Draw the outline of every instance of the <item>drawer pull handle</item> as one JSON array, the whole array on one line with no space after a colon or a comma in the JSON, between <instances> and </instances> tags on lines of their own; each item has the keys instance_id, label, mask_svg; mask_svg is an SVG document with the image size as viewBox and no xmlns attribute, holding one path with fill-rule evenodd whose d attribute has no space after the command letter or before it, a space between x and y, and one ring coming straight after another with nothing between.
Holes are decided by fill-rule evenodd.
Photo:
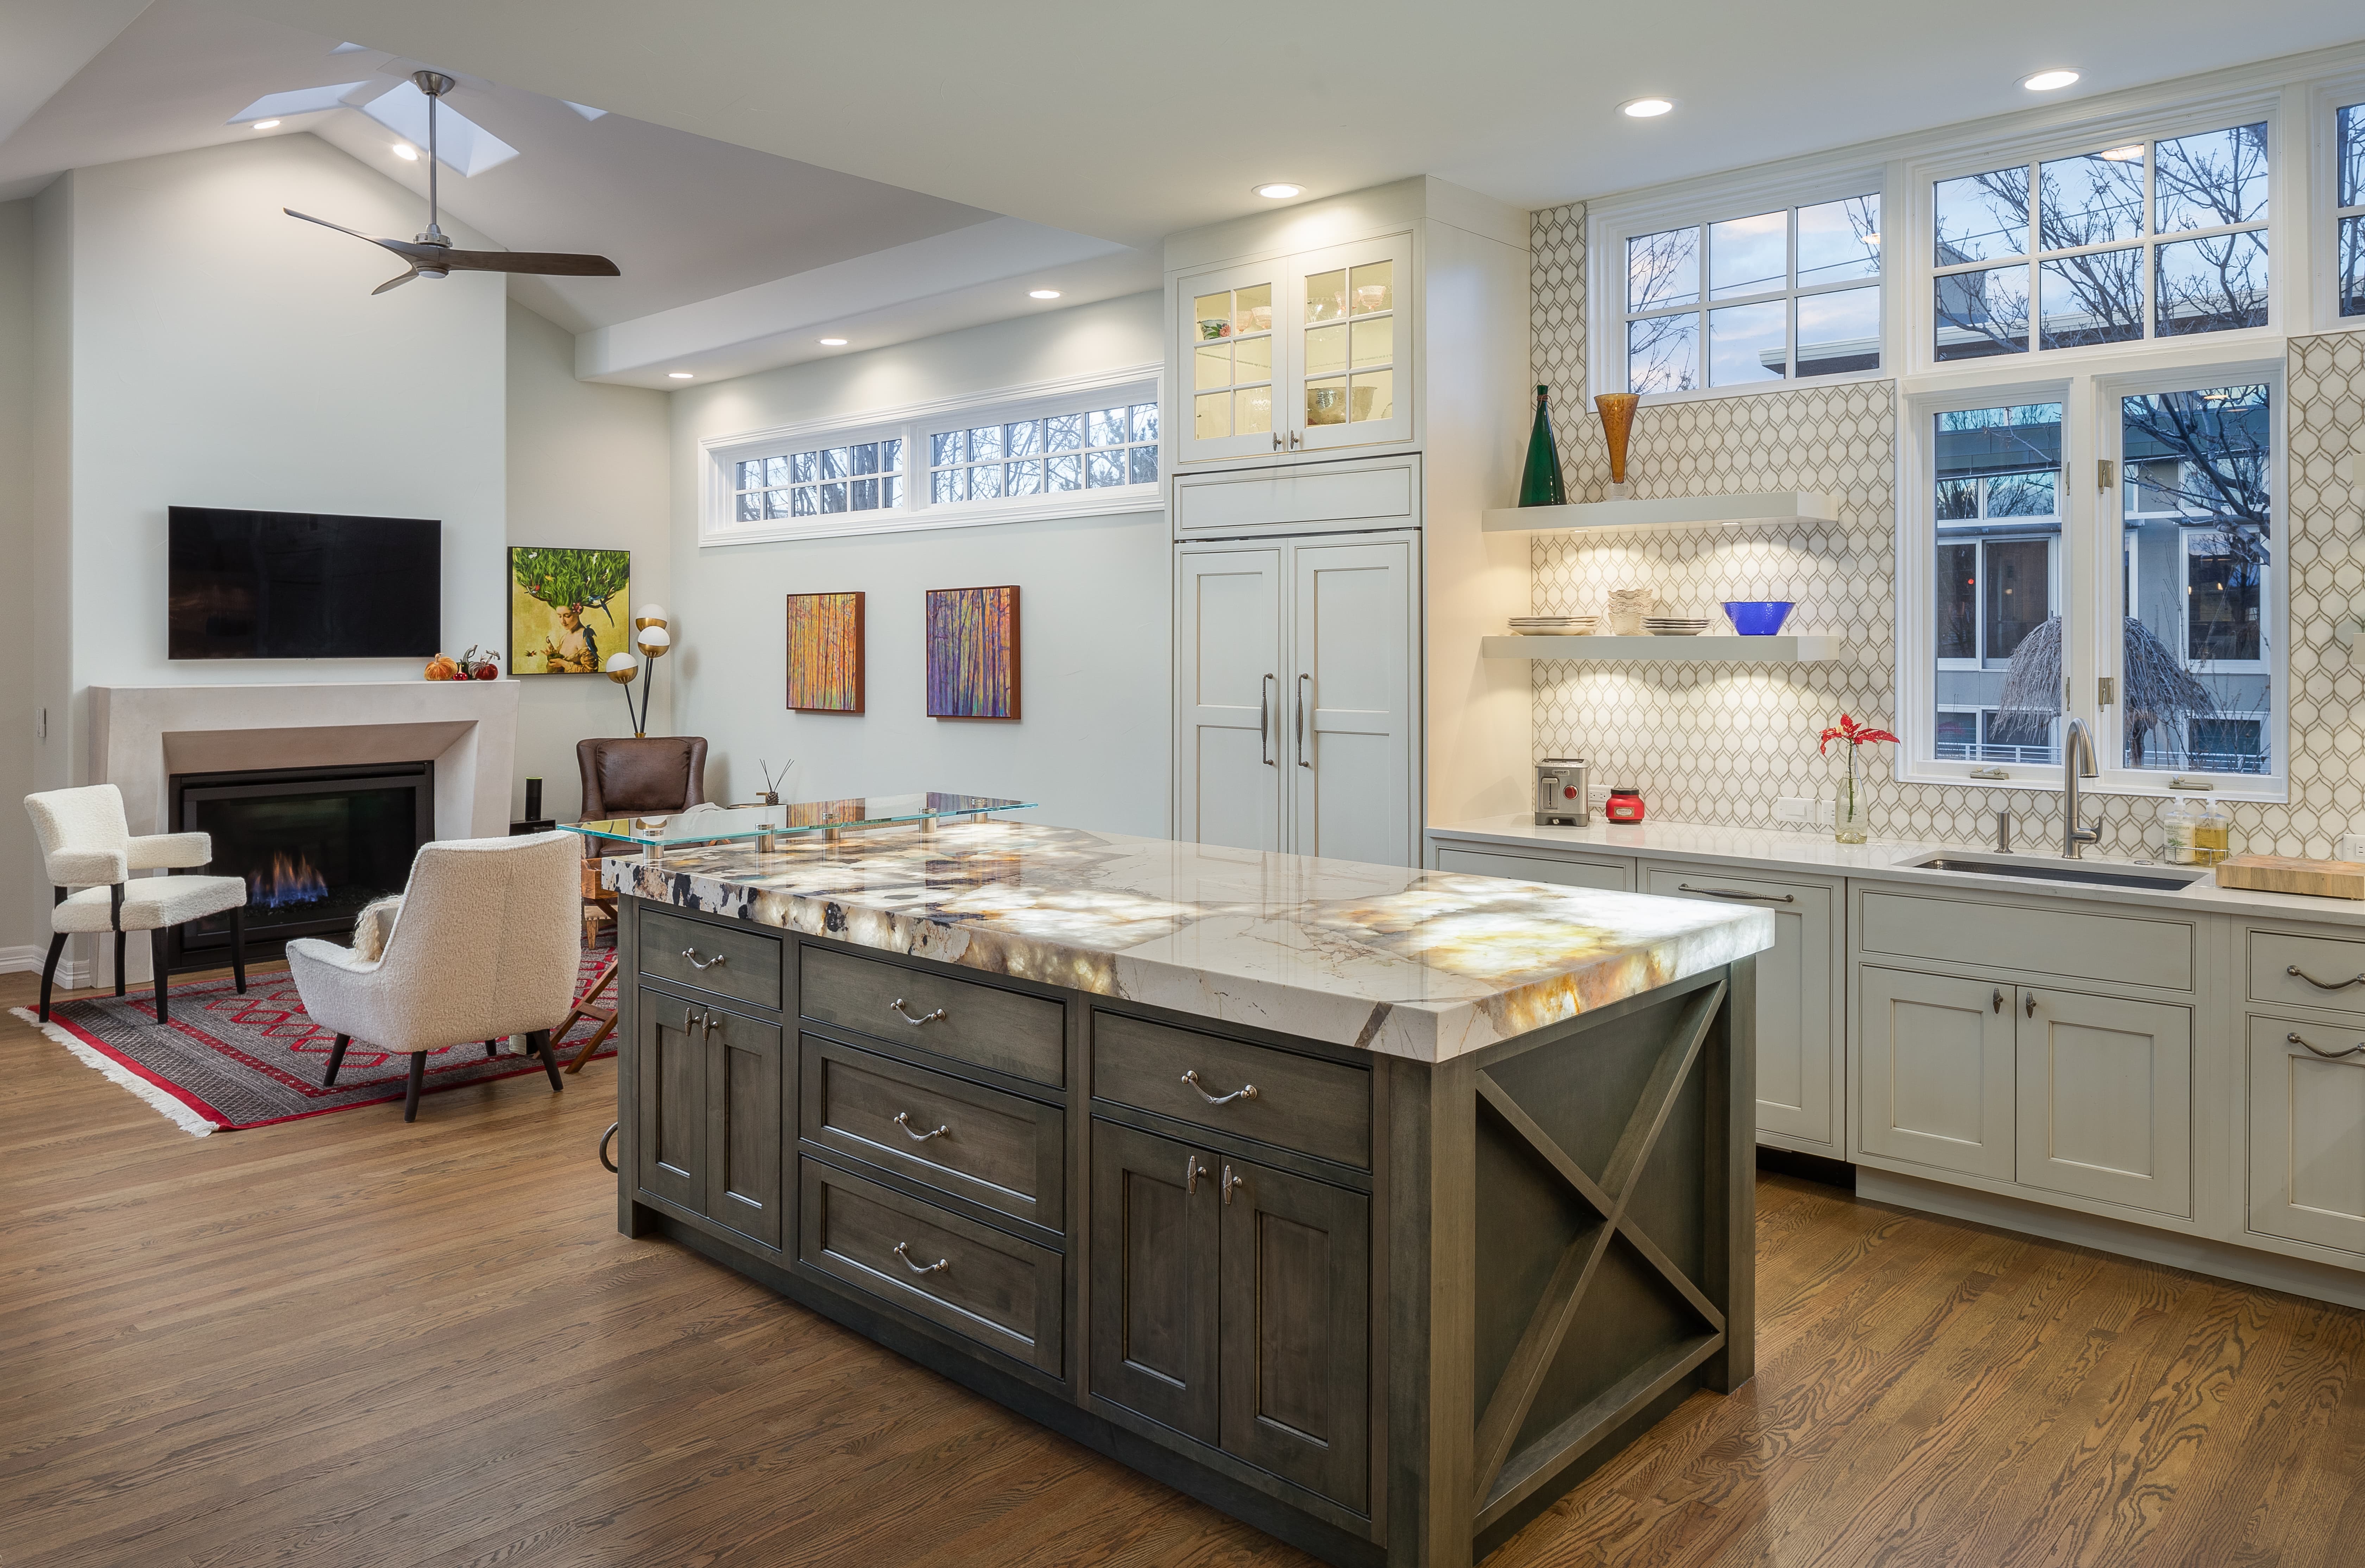
<instances>
[{"instance_id":1,"label":"drawer pull handle","mask_svg":"<svg viewBox=\"0 0 2365 1568\"><path fill-rule=\"evenodd\" d=\"M2325 1059L2337 1060L2365 1053L2365 1042L2341 1051L2329 1051L2316 1047L2294 1032L2287 1033L2286 1038L2289 1043L2300 1045L2316 1056Z\"/></svg>"},{"instance_id":2,"label":"drawer pull handle","mask_svg":"<svg viewBox=\"0 0 2365 1568\"><path fill-rule=\"evenodd\" d=\"M1795 896L1788 894L1772 894L1737 889L1698 887L1686 883L1678 883L1678 890L1706 896L1784 903L1795 903Z\"/></svg>"},{"instance_id":3,"label":"drawer pull handle","mask_svg":"<svg viewBox=\"0 0 2365 1568\"><path fill-rule=\"evenodd\" d=\"M2286 969L2286 975L2296 978L2319 990L2329 991L2336 991L2365 984L2365 974L2360 974L2347 980L2332 982L2324 981L2305 973L2295 964Z\"/></svg>"},{"instance_id":4,"label":"drawer pull handle","mask_svg":"<svg viewBox=\"0 0 2365 1568\"><path fill-rule=\"evenodd\" d=\"M1235 1174L1233 1167L1227 1161L1223 1168L1220 1188L1224 1204L1228 1206L1232 1204L1234 1192L1247 1184L1245 1177Z\"/></svg>"},{"instance_id":5,"label":"drawer pull handle","mask_svg":"<svg viewBox=\"0 0 2365 1568\"><path fill-rule=\"evenodd\" d=\"M889 1004L891 1011L908 1024L917 1026L924 1026L931 1023L948 1020L948 1013L942 1007L925 1014L915 1014L908 1011L904 998L896 998Z\"/></svg>"},{"instance_id":6,"label":"drawer pull handle","mask_svg":"<svg viewBox=\"0 0 2365 1568\"><path fill-rule=\"evenodd\" d=\"M1200 1163L1195 1154L1186 1154L1185 1177L1186 1195L1194 1195L1198 1179L1209 1173L1205 1166Z\"/></svg>"},{"instance_id":7,"label":"drawer pull handle","mask_svg":"<svg viewBox=\"0 0 2365 1568\"><path fill-rule=\"evenodd\" d=\"M913 1262L908 1252L908 1243L898 1242L892 1249L913 1272L923 1275L938 1271L948 1271L949 1266L948 1257L924 1266Z\"/></svg>"},{"instance_id":8,"label":"drawer pull handle","mask_svg":"<svg viewBox=\"0 0 2365 1568\"><path fill-rule=\"evenodd\" d=\"M948 1125L942 1125L932 1130L925 1132L916 1131L912 1127L908 1112L898 1112L892 1119L894 1123L902 1128L910 1137L916 1141L924 1142L948 1133Z\"/></svg>"},{"instance_id":9,"label":"drawer pull handle","mask_svg":"<svg viewBox=\"0 0 2365 1568\"><path fill-rule=\"evenodd\" d=\"M1212 1105L1221 1105L1239 1100L1254 1100L1259 1098L1259 1091L1252 1083L1245 1084L1239 1089L1229 1093L1218 1095L1210 1092L1201 1082L1195 1069L1185 1070L1182 1077L1182 1081L1192 1086L1206 1103Z\"/></svg>"},{"instance_id":10,"label":"drawer pull handle","mask_svg":"<svg viewBox=\"0 0 2365 1568\"><path fill-rule=\"evenodd\" d=\"M690 963L693 969L701 971L725 964L727 955L719 952L710 959L701 959L695 947L684 947L680 956Z\"/></svg>"}]
</instances>

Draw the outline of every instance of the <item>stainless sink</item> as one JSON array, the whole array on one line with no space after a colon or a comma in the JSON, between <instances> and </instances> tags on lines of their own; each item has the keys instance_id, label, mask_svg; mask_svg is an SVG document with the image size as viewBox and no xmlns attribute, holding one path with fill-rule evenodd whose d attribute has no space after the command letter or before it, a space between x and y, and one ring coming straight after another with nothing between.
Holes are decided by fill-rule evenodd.
<instances>
[{"instance_id":1,"label":"stainless sink","mask_svg":"<svg viewBox=\"0 0 2365 1568\"><path fill-rule=\"evenodd\" d=\"M1933 855L1907 864L1910 868L2031 879L2102 887L2174 891L2182 890L2210 874L2204 870L2186 872L2162 867L2135 867L2071 861L2046 862L1953 853Z\"/></svg>"}]
</instances>

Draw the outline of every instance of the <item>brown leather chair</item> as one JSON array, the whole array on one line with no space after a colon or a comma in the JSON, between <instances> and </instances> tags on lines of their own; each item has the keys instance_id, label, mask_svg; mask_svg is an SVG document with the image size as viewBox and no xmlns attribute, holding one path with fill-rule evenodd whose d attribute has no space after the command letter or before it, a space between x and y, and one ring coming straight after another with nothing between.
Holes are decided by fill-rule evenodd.
<instances>
[{"instance_id":1,"label":"brown leather chair","mask_svg":"<svg viewBox=\"0 0 2365 1568\"><path fill-rule=\"evenodd\" d=\"M702 737L621 737L581 740L577 746L582 801L581 821L670 813L704 802L703 772L709 743ZM615 894L599 887L598 860L622 848L613 842L587 837L583 841L584 942L592 946L615 918Z\"/></svg>"}]
</instances>

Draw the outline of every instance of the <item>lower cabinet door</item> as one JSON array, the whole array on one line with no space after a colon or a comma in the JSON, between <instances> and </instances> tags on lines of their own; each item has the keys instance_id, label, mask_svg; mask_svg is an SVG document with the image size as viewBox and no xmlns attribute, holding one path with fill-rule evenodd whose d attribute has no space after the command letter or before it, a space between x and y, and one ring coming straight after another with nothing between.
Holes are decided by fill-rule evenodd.
<instances>
[{"instance_id":1,"label":"lower cabinet door","mask_svg":"<svg viewBox=\"0 0 2365 1568\"><path fill-rule=\"evenodd\" d=\"M2023 1184L2181 1216L2191 1215L2191 1025L2190 1009L2150 1002L2023 986L2017 1015L2019 1128L2018 1180Z\"/></svg>"},{"instance_id":2,"label":"lower cabinet door","mask_svg":"<svg viewBox=\"0 0 2365 1568\"><path fill-rule=\"evenodd\" d=\"M2018 993L2013 986L1862 966L1858 971L1861 1020L1861 1145L1869 1153L2008 1182L2015 1177L2015 1027Z\"/></svg>"},{"instance_id":3,"label":"lower cabinet door","mask_svg":"<svg viewBox=\"0 0 2365 1568\"><path fill-rule=\"evenodd\" d=\"M640 1189L694 1212L702 1212L706 1170L706 1050L698 1027L702 1010L659 992L643 990L637 997L635 1179Z\"/></svg>"},{"instance_id":4,"label":"lower cabinet door","mask_svg":"<svg viewBox=\"0 0 2365 1568\"><path fill-rule=\"evenodd\" d=\"M1226 1160L1216 1175L1221 1196L1220 1447L1238 1457L1353 1509L1367 1506L1369 1425L1369 1200L1362 1194L1245 1161Z\"/></svg>"},{"instance_id":5,"label":"lower cabinet door","mask_svg":"<svg viewBox=\"0 0 2365 1568\"><path fill-rule=\"evenodd\" d=\"M2356 1028L2254 1015L2248 1021L2250 1177L2248 1226L2252 1232L2365 1254L2365 1037Z\"/></svg>"},{"instance_id":6,"label":"lower cabinet door","mask_svg":"<svg viewBox=\"0 0 2365 1568\"><path fill-rule=\"evenodd\" d=\"M779 1025L710 1009L713 1028L701 1027L706 1078L703 1212L713 1220L774 1249L782 1246L785 1110L782 1096L784 1036Z\"/></svg>"},{"instance_id":7,"label":"lower cabinet door","mask_svg":"<svg viewBox=\"0 0 2365 1568\"><path fill-rule=\"evenodd\" d=\"M1212 1445L1218 1439L1217 1358L1218 1253L1222 1208L1217 1159L1188 1145L1097 1119L1092 1123L1091 1377L1093 1394Z\"/></svg>"}]
</instances>

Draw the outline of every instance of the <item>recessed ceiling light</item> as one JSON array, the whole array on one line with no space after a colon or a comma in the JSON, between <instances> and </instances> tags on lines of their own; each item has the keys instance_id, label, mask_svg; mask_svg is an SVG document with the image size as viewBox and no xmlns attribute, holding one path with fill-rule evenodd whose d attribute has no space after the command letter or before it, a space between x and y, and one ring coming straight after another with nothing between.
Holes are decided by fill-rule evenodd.
<instances>
[{"instance_id":1,"label":"recessed ceiling light","mask_svg":"<svg viewBox=\"0 0 2365 1568\"><path fill-rule=\"evenodd\" d=\"M678 379L694 379L694 372L668 372L669 378Z\"/></svg>"},{"instance_id":2,"label":"recessed ceiling light","mask_svg":"<svg viewBox=\"0 0 2365 1568\"><path fill-rule=\"evenodd\" d=\"M1039 288L1029 291L1029 297L1039 300L1056 299L1061 297L1060 291L1054 289Z\"/></svg>"},{"instance_id":3,"label":"recessed ceiling light","mask_svg":"<svg viewBox=\"0 0 2365 1568\"><path fill-rule=\"evenodd\" d=\"M2064 88L2080 80L2078 71L2067 69L2051 69L2034 73L2022 79L2020 84L2025 89L2035 92L2047 92Z\"/></svg>"},{"instance_id":4,"label":"recessed ceiling light","mask_svg":"<svg viewBox=\"0 0 2365 1568\"><path fill-rule=\"evenodd\" d=\"M251 129L257 131L268 130L279 127L282 122L275 118L252 122Z\"/></svg>"},{"instance_id":5,"label":"recessed ceiling light","mask_svg":"<svg viewBox=\"0 0 2365 1568\"><path fill-rule=\"evenodd\" d=\"M1304 187L1296 184L1288 182L1274 182L1261 185L1253 188L1253 194L1261 197L1276 200L1292 198L1303 194Z\"/></svg>"},{"instance_id":6,"label":"recessed ceiling light","mask_svg":"<svg viewBox=\"0 0 2365 1568\"><path fill-rule=\"evenodd\" d=\"M419 156L418 151L406 143L398 143L393 146L392 151L396 156L407 162L416 162Z\"/></svg>"},{"instance_id":7,"label":"recessed ceiling light","mask_svg":"<svg viewBox=\"0 0 2365 1568\"><path fill-rule=\"evenodd\" d=\"M1620 112L1628 117L1640 118L1655 118L1669 113L1675 106L1672 100L1655 96L1646 96L1626 101L1619 106Z\"/></svg>"},{"instance_id":8,"label":"recessed ceiling light","mask_svg":"<svg viewBox=\"0 0 2365 1568\"><path fill-rule=\"evenodd\" d=\"M842 337L824 337L818 340L819 343L824 346L846 346L848 341Z\"/></svg>"}]
</instances>

